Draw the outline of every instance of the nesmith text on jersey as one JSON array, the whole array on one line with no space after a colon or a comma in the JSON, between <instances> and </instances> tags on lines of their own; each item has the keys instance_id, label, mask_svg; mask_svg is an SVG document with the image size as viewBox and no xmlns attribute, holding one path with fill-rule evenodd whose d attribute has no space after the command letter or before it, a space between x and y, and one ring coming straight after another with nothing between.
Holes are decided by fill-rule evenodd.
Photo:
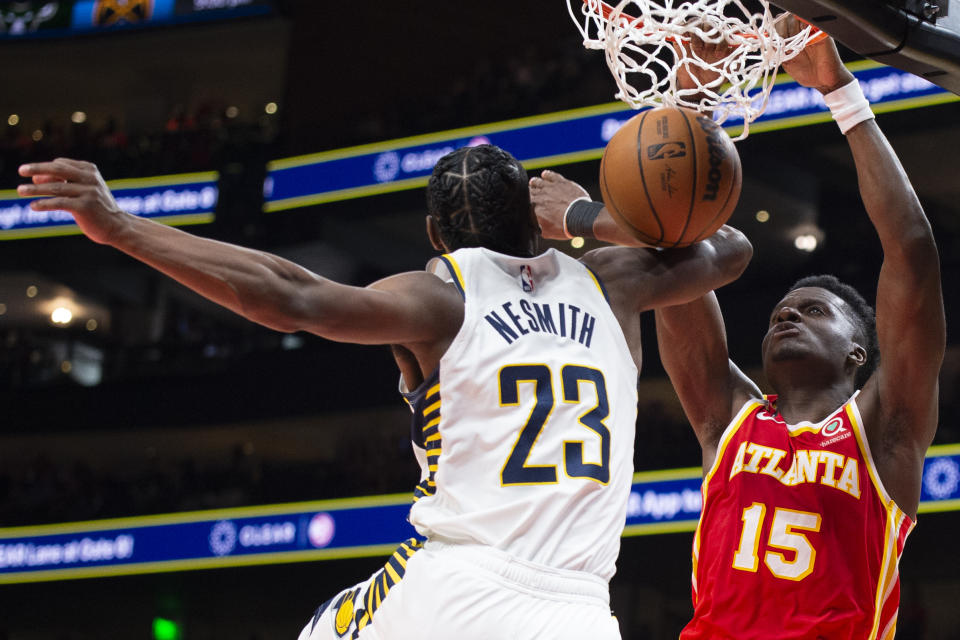
<instances>
[{"instance_id":1,"label":"nesmith text on jersey","mask_svg":"<svg viewBox=\"0 0 960 640\"><path fill-rule=\"evenodd\" d=\"M522 298L517 301L508 301L483 316L507 343L511 344L522 336L532 333L549 333L574 340L589 348L591 343L596 320L591 314L572 304L566 303L538 303Z\"/></svg>"}]
</instances>

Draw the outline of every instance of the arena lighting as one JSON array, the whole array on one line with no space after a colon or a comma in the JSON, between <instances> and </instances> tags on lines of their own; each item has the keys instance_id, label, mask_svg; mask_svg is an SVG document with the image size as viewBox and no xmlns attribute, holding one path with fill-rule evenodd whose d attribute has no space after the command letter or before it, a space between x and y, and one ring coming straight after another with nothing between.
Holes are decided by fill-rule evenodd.
<instances>
[{"instance_id":1,"label":"arena lighting","mask_svg":"<svg viewBox=\"0 0 960 640\"><path fill-rule=\"evenodd\" d=\"M230 119L236 118L239 114L239 108L235 106L231 105L226 108L225 113L226 117Z\"/></svg>"},{"instance_id":2,"label":"arena lighting","mask_svg":"<svg viewBox=\"0 0 960 640\"><path fill-rule=\"evenodd\" d=\"M82 111L75 111L71 116L71 121L75 124L81 124L87 121L87 114Z\"/></svg>"},{"instance_id":3,"label":"arena lighting","mask_svg":"<svg viewBox=\"0 0 960 640\"><path fill-rule=\"evenodd\" d=\"M758 222L764 223L770 220L770 213L765 210L760 210L756 213L755 217Z\"/></svg>"},{"instance_id":4,"label":"arena lighting","mask_svg":"<svg viewBox=\"0 0 960 640\"><path fill-rule=\"evenodd\" d=\"M812 234L802 234L794 237L794 246L799 250L807 252L812 252L818 247L818 239Z\"/></svg>"},{"instance_id":5,"label":"arena lighting","mask_svg":"<svg viewBox=\"0 0 960 640\"><path fill-rule=\"evenodd\" d=\"M29 298L33 298L37 296L38 292L38 288L34 285L29 285L26 290L26 296Z\"/></svg>"},{"instance_id":6,"label":"arena lighting","mask_svg":"<svg viewBox=\"0 0 960 640\"><path fill-rule=\"evenodd\" d=\"M41 140L42 140L44 135L42 130L38 129L34 130L31 137L33 141L37 142Z\"/></svg>"},{"instance_id":7,"label":"arena lighting","mask_svg":"<svg viewBox=\"0 0 960 640\"><path fill-rule=\"evenodd\" d=\"M51 313L51 321L55 324L62 325L64 326L70 323L73 318L73 313L66 307L61 306L54 309Z\"/></svg>"},{"instance_id":8,"label":"arena lighting","mask_svg":"<svg viewBox=\"0 0 960 640\"><path fill-rule=\"evenodd\" d=\"M570 243L573 248L578 249L583 247L585 243L585 238L579 237L572 238Z\"/></svg>"},{"instance_id":9,"label":"arena lighting","mask_svg":"<svg viewBox=\"0 0 960 640\"><path fill-rule=\"evenodd\" d=\"M85 326L88 331L95 331L98 327L98 323L96 319L91 318L87 320Z\"/></svg>"},{"instance_id":10,"label":"arena lighting","mask_svg":"<svg viewBox=\"0 0 960 640\"><path fill-rule=\"evenodd\" d=\"M270 115L276 114L278 110L278 105L274 102L270 102L265 105L265 112Z\"/></svg>"},{"instance_id":11,"label":"arena lighting","mask_svg":"<svg viewBox=\"0 0 960 640\"><path fill-rule=\"evenodd\" d=\"M2 303L0 303L0 315L4 315L6 313L7 309L7 308L6 304Z\"/></svg>"},{"instance_id":12,"label":"arena lighting","mask_svg":"<svg viewBox=\"0 0 960 640\"><path fill-rule=\"evenodd\" d=\"M62 373L68 374L72 371L73 367L72 362L68 360L61 361L61 366L60 368Z\"/></svg>"},{"instance_id":13,"label":"arena lighting","mask_svg":"<svg viewBox=\"0 0 960 640\"><path fill-rule=\"evenodd\" d=\"M7 122L9 126L15 126L20 123L20 118L18 114L12 114L8 116Z\"/></svg>"}]
</instances>

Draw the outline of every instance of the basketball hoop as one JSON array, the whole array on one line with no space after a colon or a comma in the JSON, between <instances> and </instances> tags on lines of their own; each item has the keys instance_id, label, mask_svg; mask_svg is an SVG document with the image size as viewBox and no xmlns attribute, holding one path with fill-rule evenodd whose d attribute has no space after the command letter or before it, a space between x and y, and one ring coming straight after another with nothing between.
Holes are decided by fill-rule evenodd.
<instances>
[{"instance_id":1,"label":"basketball hoop","mask_svg":"<svg viewBox=\"0 0 960 640\"><path fill-rule=\"evenodd\" d=\"M720 124L730 119L743 121L743 131L735 140L748 136L749 124L763 113L779 66L794 57L809 43L826 36L809 24L794 35L784 36L776 29L791 15L785 12L774 15L767 0L754 0L750 4L759 10L753 12L745 6L747 0L621 0L614 7L600 0L567 0L568 9L583 37L585 48L605 51L607 64L618 86L616 97L634 108L649 106L681 106L708 113ZM706 48L712 48L711 55L700 55ZM722 55L717 52L716 45L724 45ZM582 5L578 13L573 3ZM680 83L685 76L691 81Z\"/></svg>"}]
</instances>

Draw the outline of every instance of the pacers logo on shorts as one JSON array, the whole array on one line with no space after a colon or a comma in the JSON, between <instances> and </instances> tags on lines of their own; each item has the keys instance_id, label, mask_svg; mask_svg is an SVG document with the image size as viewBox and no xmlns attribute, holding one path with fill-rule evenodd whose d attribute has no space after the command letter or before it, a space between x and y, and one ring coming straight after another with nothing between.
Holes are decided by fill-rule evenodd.
<instances>
[{"instance_id":1,"label":"pacers logo on shorts","mask_svg":"<svg viewBox=\"0 0 960 640\"><path fill-rule=\"evenodd\" d=\"M94 15L94 24L98 26L109 26L121 23L134 23L146 21L151 17L153 0L100 0L95 4Z\"/></svg>"},{"instance_id":2,"label":"pacers logo on shorts","mask_svg":"<svg viewBox=\"0 0 960 640\"><path fill-rule=\"evenodd\" d=\"M354 619L354 601L359 592L359 588L352 591L345 593L337 603L337 610L334 621L335 632L340 637L347 633Z\"/></svg>"},{"instance_id":3,"label":"pacers logo on shorts","mask_svg":"<svg viewBox=\"0 0 960 640\"><path fill-rule=\"evenodd\" d=\"M648 145L647 150L648 159L653 160L684 157L686 153L685 143L680 141L672 141L670 142Z\"/></svg>"}]
</instances>

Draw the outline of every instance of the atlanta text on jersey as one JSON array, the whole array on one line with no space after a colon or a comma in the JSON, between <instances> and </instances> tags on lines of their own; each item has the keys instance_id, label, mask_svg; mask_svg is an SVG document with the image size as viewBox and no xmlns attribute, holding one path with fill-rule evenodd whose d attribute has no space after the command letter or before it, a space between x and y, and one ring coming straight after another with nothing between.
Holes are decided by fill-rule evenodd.
<instances>
[{"instance_id":1,"label":"atlanta text on jersey","mask_svg":"<svg viewBox=\"0 0 960 640\"><path fill-rule=\"evenodd\" d=\"M857 459L836 452L821 450L795 450L790 468L786 471L778 465L789 453L783 450L750 442L742 442L738 450L730 474L730 479L742 472L769 475L787 486L794 486L806 483L818 482L822 485L836 488L856 498L860 498L859 469Z\"/></svg>"}]
</instances>

